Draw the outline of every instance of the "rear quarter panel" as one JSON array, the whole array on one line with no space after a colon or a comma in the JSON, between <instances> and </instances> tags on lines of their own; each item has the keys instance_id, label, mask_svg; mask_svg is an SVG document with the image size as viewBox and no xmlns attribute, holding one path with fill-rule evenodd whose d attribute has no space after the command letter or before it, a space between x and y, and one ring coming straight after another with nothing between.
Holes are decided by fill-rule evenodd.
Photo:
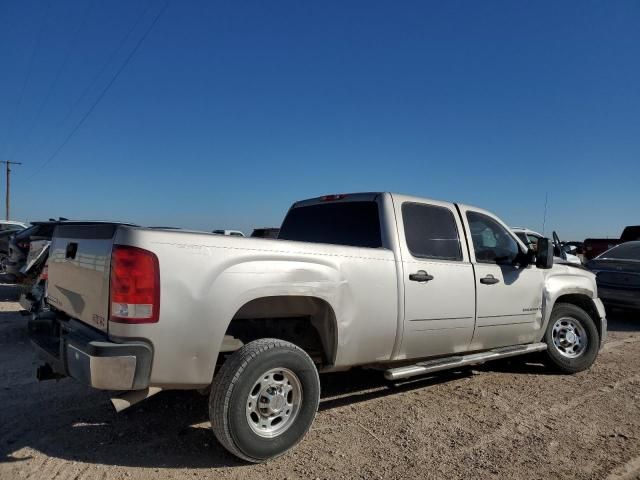
<instances>
[{"instance_id":1,"label":"rear quarter panel","mask_svg":"<svg viewBox=\"0 0 640 480\"><path fill-rule=\"evenodd\" d=\"M256 298L285 295L299 295L316 297L326 301L333 309L337 322L338 346L335 366L354 365L390 359L393 348L397 324L397 290L394 253L390 250L360 248L265 239L241 238L179 232L164 232L124 228L116 234L115 243L138 246L154 252L159 258L161 283L160 318L157 324L135 325L109 323L109 335L119 338L139 337L151 341L155 349L151 380L153 385L177 388L190 388L210 384L223 336L230 321L243 305Z\"/></svg>"}]
</instances>

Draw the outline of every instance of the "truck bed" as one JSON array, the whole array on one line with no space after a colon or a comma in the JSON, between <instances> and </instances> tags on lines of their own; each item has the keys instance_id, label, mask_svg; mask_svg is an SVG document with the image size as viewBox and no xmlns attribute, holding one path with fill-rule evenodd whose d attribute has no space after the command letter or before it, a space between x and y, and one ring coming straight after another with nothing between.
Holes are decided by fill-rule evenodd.
<instances>
[{"instance_id":1,"label":"truck bed","mask_svg":"<svg viewBox=\"0 0 640 480\"><path fill-rule=\"evenodd\" d=\"M156 352L171 350L171 355L155 355L151 380L157 385L175 381L176 376L182 377L185 385L207 384L210 380L218 351L210 345L221 345L227 324L252 296L271 297L296 295L313 297L344 309L338 316L346 334L341 341L355 346L341 350L334 364L351 365L387 360L391 355L396 335L398 312L397 260L391 250L268 239L235 237L175 230L157 230L118 224L61 226L54 236L49 271L49 301L55 309L117 339L146 338L152 343ZM126 324L110 321L109 278L111 253L114 245L127 245L149 250L158 257L160 273L160 309L158 322L149 324Z\"/></svg>"}]
</instances>

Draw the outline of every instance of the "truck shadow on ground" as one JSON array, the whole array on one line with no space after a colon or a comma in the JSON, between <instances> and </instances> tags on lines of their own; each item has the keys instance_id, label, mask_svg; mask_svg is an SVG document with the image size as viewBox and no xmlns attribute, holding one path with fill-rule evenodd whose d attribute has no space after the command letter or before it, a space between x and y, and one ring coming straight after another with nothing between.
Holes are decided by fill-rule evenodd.
<instances>
[{"instance_id":1,"label":"truck shadow on ground","mask_svg":"<svg viewBox=\"0 0 640 480\"><path fill-rule=\"evenodd\" d=\"M6 425L11 431L0 440L0 463L20 462L26 454L18 451L27 447L48 456L75 462L129 467L164 468L208 468L231 467L248 465L228 453L216 440L211 430L208 415L208 399L195 392L163 392L119 414L111 410L106 394L87 389L67 379L58 382L56 395L52 395L49 402L43 399L41 405L25 404L17 407ZM448 373L394 386L385 381L381 372L356 370L350 373L329 374L322 377L323 392L319 412L326 410L442 383L468 376L469 372ZM62 394L65 400L57 399Z\"/></svg>"},{"instance_id":2,"label":"truck shadow on ground","mask_svg":"<svg viewBox=\"0 0 640 480\"><path fill-rule=\"evenodd\" d=\"M20 462L28 458L30 448L47 456L74 462L124 467L205 469L248 465L228 453L216 440L210 428L208 416L208 399L194 392L163 392L119 414L112 410L106 393L89 389L69 379L39 384L32 380L36 362L26 361L20 364L20 374L9 382L0 375L0 403L7 406L0 416L0 463ZM384 380L382 372L356 369L348 373L335 373L322 376L322 397L319 409L320 413L328 410L440 384L462 380L479 372L503 372L532 375L555 374L542 364L536 355L489 363L472 369L445 372L429 377L392 384ZM17 321L8 329L3 327L0 348L10 344L12 349L20 348L17 355L33 358L26 341L24 348L16 346L15 335L26 336L23 323ZM610 331L640 331L640 321L633 315L614 315L610 320ZM13 312L2 316L3 324L7 326Z\"/></svg>"}]
</instances>

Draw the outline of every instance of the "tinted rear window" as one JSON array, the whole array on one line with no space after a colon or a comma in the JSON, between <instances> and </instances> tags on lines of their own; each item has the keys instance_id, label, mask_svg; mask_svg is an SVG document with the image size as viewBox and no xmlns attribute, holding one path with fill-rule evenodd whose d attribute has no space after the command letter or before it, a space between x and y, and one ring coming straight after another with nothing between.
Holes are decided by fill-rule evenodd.
<instances>
[{"instance_id":1,"label":"tinted rear window","mask_svg":"<svg viewBox=\"0 0 640 480\"><path fill-rule=\"evenodd\" d=\"M407 246L414 257L448 260L462 260L462 256L457 228L453 214L449 209L438 206L415 203L403 203L402 208L402 213Z\"/></svg>"},{"instance_id":2,"label":"tinted rear window","mask_svg":"<svg viewBox=\"0 0 640 480\"><path fill-rule=\"evenodd\" d=\"M278 236L280 239L373 248L378 248L382 246L380 223L377 203L370 201L355 201L352 202L324 203L294 208L289 211L283 223Z\"/></svg>"}]
</instances>

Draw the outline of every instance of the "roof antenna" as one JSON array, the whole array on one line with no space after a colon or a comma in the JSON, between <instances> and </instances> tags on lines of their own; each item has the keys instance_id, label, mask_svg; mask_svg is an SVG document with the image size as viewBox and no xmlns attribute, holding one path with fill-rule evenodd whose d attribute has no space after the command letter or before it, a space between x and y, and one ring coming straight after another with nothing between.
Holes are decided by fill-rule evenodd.
<instances>
[{"instance_id":1,"label":"roof antenna","mask_svg":"<svg viewBox=\"0 0 640 480\"><path fill-rule=\"evenodd\" d=\"M543 235L545 234L546 218L547 214L548 198L548 190L545 194L544 213L543 219L542 230Z\"/></svg>"}]
</instances>

